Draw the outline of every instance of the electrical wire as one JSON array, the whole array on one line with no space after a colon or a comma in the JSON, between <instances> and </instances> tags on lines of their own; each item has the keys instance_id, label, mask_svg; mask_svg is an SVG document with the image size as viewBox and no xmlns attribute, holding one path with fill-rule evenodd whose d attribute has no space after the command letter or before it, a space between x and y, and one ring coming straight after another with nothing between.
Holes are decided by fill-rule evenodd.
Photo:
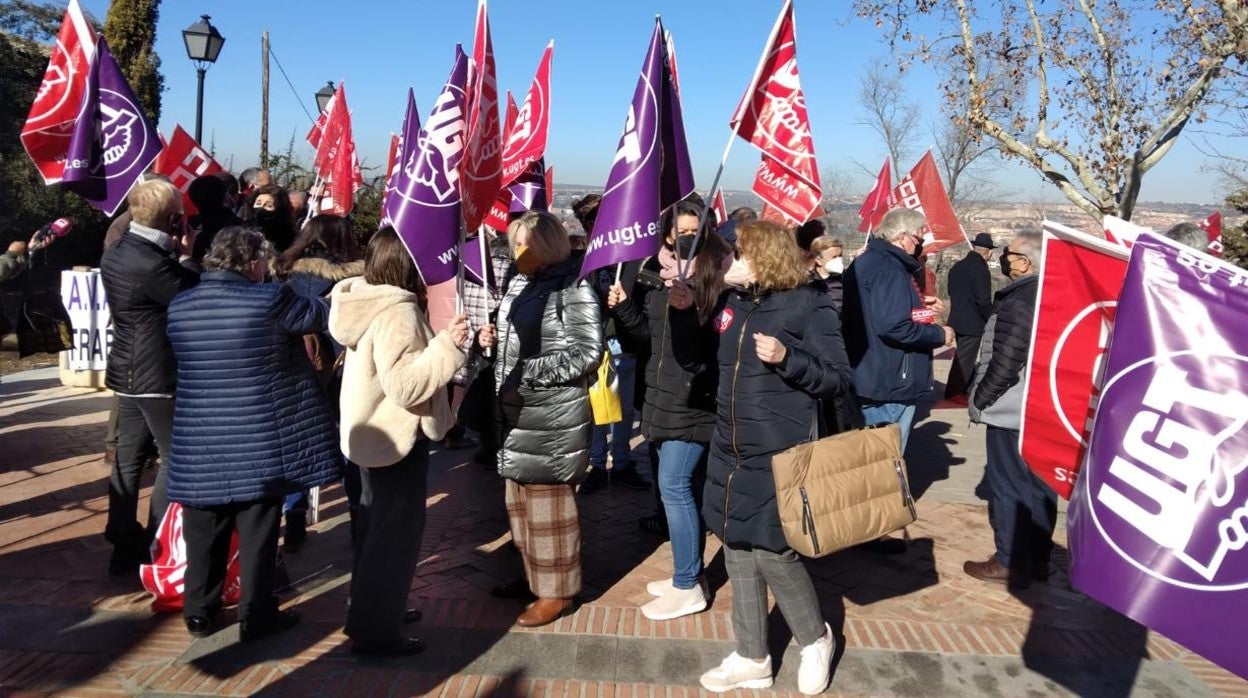
<instances>
[{"instance_id":1,"label":"electrical wire","mask_svg":"<svg viewBox=\"0 0 1248 698\"><path fill-rule=\"evenodd\" d=\"M273 50L271 38L269 44L269 52L291 91L296 101L304 112L311 123L315 124L315 119L305 105L283 67L280 61Z\"/></svg>"}]
</instances>

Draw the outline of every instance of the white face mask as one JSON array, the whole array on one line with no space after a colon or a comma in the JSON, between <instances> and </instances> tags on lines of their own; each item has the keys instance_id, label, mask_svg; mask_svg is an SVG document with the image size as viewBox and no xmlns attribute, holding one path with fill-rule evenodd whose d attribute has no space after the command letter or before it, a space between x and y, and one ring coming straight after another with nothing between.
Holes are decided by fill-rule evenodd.
<instances>
[{"instance_id":1,"label":"white face mask","mask_svg":"<svg viewBox=\"0 0 1248 698\"><path fill-rule=\"evenodd\" d=\"M844 270L844 259L839 257L828 261L823 265L826 271L833 274L842 274Z\"/></svg>"}]
</instances>

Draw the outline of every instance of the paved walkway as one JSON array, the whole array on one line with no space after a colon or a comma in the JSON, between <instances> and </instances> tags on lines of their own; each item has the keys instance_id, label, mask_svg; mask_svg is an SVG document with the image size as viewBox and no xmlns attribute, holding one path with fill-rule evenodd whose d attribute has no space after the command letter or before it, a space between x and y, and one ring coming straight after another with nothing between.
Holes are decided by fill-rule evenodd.
<instances>
[{"instance_id":1,"label":"paved walkway","mask_svg":"<svg viewBox=\"0 0 1248 698\"><path fill-rule=\"evenodd\" d=\"M324 493L324 514L303 550L285 561L292 583L282 599L305 617L298 628L264 643L240 645L235 624L202 641L191 641L178 616L153 616L136 580L107 577L108 548L102 538L107 474L101 451L109 396L60 386L53 370L7 376L0 385L0 693L213 695L697 696L697 675L731 651L730 594L719 549L711 537L706 554L714 604L700 616L653 624L638 613L646 582L670 576L670 547L635 526L652 507L649 495L616 488L581 498L586 586L580 611L545 629L522 630L511 627L520 606L491 598L487 589L519 570L509 547L501 484L490 470L463 462L467 452L434 453L425 548L411 595L426 617L414 630L429 643L426 654L409 659L361 662L349 655L342 631L350 559L343 492L335 486ZM920 516L905 554L887 557L850 550L810 564L828 620L843 637L831 693L843 695L984 696L1248 696L1246 683L1068 588L1064 548L1056 557L1061 570L1049 584L1014 593L967 578L960 570L964 560L985 558L992 549L985 506L975 494L983 473L983 432L968 425L963 409L936 409L915 431L909 462ZM777 694L794 691L798 656L777 613L771 638L779 667Z\"/></svg>"}]
</instances>

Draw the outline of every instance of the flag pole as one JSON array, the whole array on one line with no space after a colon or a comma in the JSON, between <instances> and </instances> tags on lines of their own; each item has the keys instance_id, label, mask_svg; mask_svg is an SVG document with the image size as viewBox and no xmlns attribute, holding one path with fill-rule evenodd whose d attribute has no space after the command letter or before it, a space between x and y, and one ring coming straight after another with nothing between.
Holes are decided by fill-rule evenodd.
<instances>
[{"instance_id":1,"label":"flag pole","mask_svg":"<svg viewBox=\"0 0 1248 698\"><path fill-rule=\"evenodd\" d=\"M619 285L621 283L622 273L622 263L617 263L616 266L615 280L614 281L615 285Z\"/></svg>"},{"instance_id":2,"label":"flag pole","mask_svg":"<svg viewBox=\"0 0 1248 698\"><path fill-rule=\"evenodd\" d=\"M752 99L760 81L762 71L785 17L791 10L792 0L785 0L764 46L748 87L732 118L732 129L710 189L712 196L718 185L734 142L738 136L742 113ZM696 250L703 234L708 205L702 212L692 249ZM683 282L687 276L689 265L682 265L678 256L678 279Z\"/></svg>"},{"instance_id":3,"label":"flag pole","mask_svg":"<svg viewBox=\"0 0 1248 698\"><path fill-rule=\"evenodd\" d=\"M464 299L465 267L463 254L466 241L466 226L462 223L458 226L457 259L456 286L456 315L464 313Z\"/></svg>"},{"instance_id":4,"label":"flag pole","mask_svg":"<svg viewBox=\"0 0 1248 698\"><path fill-rule=\"evenodd\" d=\"M486 235L486 226L482 225L479 229L478 236L478 245L481 257L483 279L482 281L488 297L489 293L489 277L492 270L492 264L487 252Z\"/></svg>"}]
</instances>

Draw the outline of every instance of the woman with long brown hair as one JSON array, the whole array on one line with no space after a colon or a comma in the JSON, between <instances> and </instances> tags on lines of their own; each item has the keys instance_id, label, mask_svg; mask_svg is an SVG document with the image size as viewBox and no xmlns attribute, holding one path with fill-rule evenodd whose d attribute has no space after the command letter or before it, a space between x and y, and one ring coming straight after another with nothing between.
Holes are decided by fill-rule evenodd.
<instances>
[{"instance_id":1,"label":"woman with long brown hair","mask_svg":"<svg viewBox=\"0 0 1248 698\"><path fill-rule=\"evenodd\" d=\"M346 634L353 639L352 651L361 654L388 655L413 654L423 650L423 643L402 633L406 605L423 535L430 441L441 439L453 423L445 388L466 358L460 348L468 338L468 324L463 314L456 317L450 326L435 335L425 316L425 288L418 271L396 232L387 226L372 237L366 251L363 277L343 280L332 290L329 328L333 338L346 348L340 409L340 440L343 453L361 469L362 491Z\"/></svg>"},{"instance_id":2,"label":"woman with long brown hair","mask_svg":"<svg viewBox=\"0 0 1248 698\"><path fill-rule=\"evenodd\" d=\"M738 257L724 278L733 287L723 293L710 314L709 331L704 331L691 287L677 279L669 292L674 354L688 369L717 361L719 379L716 422L711 440L702 512L708 527L723 542L726 566L733 589L733 626L738 648L717 667L702 675L701 684L710 691L771 687L773 679L767 640L768 590L772 593L796 640L803 646L798 676L799 691L819 694L827 687L835 641L822 615L809 574L786 540L781 526L771 465L771 456L810 439L821 419L821 404L848 389L851 372L840 331L840 323L827 294L809 284L804 256L792 233L772 223L757 221L738 226Z\"/></svg>"},{"instance_id":3,"label":"woman with long brown hair","mask_svg":"<svg viewBox=\"0 0 1248 698\"><path fill-rule=\"evenodd\" d=\"M619 283L612 287L606 303L619 328L637 343L649 343L651 351L646 367L646 387L641 429L656 457L654 469L672 548L673 577L649 583L647 590L655 598L642 606L642 613L651 620L668 620L703 611L709 602L702 584L704 536L698 511L705 469L707 448L715 421L718 372L713 360L688 369L676 360L668 318L670 296L667 286L678 277L677 254L689 264L688 276L699 326L706 331L724 285L723 275L732 259L731 249L715 232L707 232L697 250L692 246L701 209L685 203L673 218L672 234L658 256L660 286L651 290L639 282L634 288L637 297L629 298ZM693 225L679 229L674 223L683 215L693 219Z\"/></svg>"}]
</instances>

